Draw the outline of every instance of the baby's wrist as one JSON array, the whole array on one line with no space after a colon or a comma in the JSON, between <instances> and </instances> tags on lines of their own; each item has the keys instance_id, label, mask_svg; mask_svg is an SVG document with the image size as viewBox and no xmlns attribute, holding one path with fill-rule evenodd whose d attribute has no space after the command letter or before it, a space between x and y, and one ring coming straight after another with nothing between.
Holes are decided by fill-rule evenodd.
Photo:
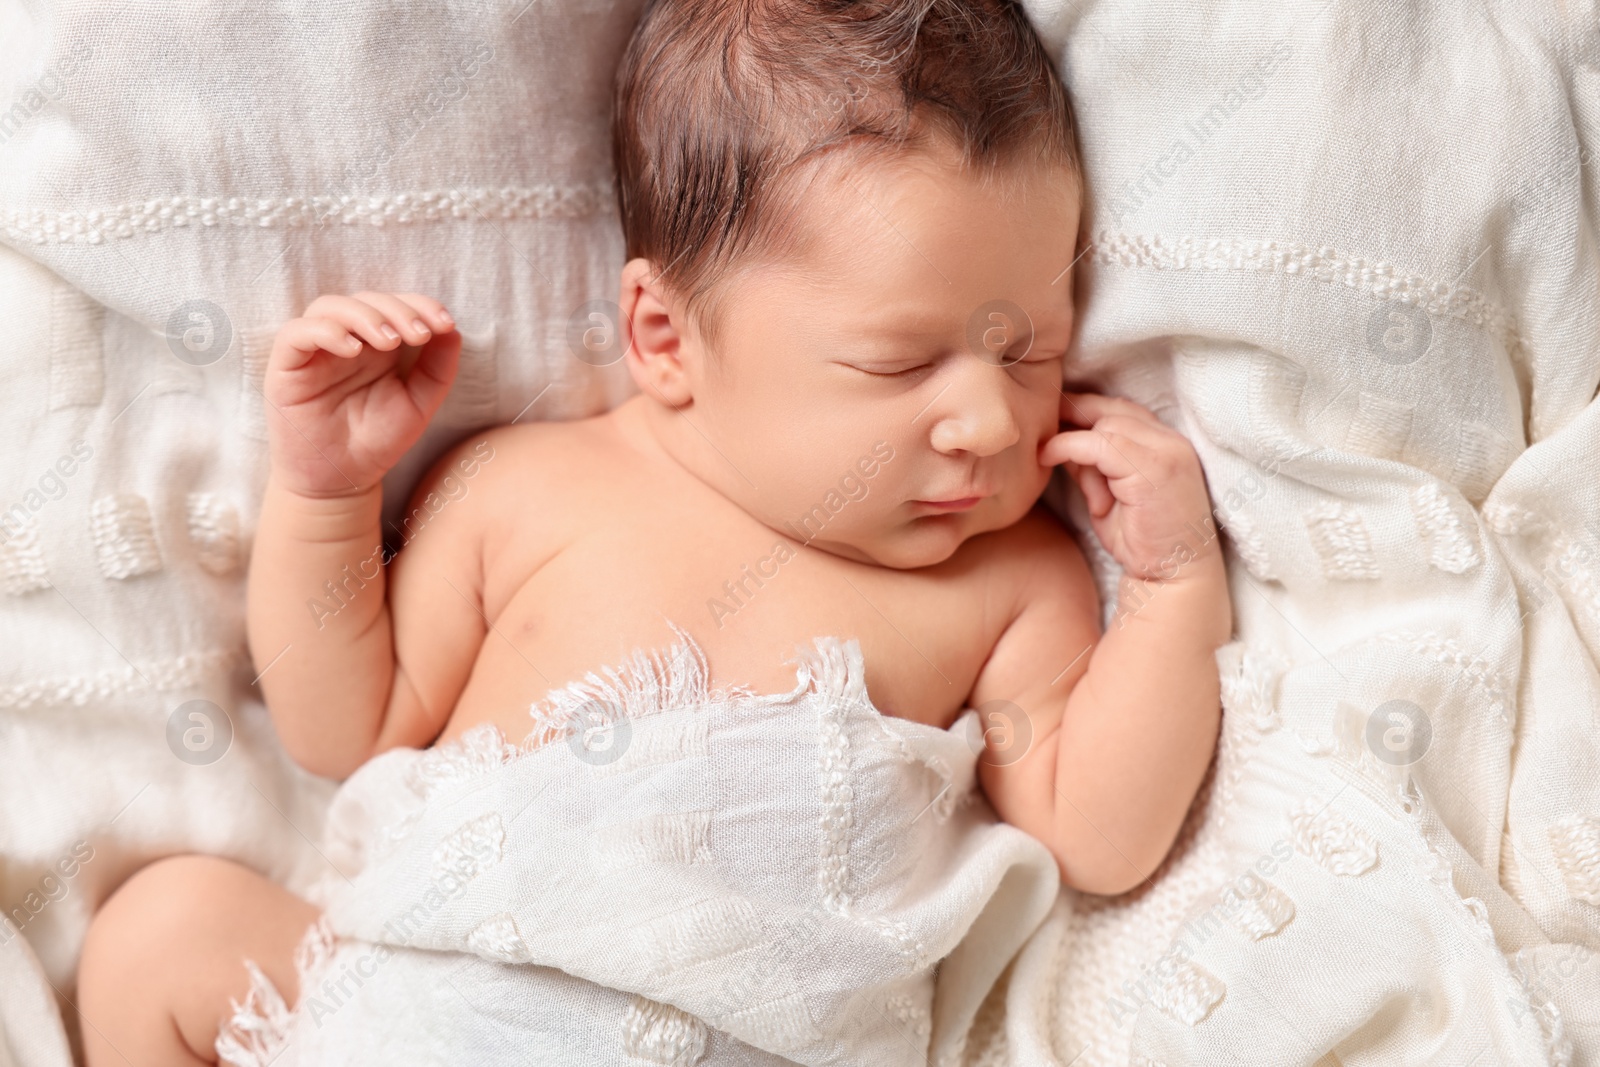
<instances>
[{"instance_id":1,"label":"baby's wrist","mask_svg":"<svg viewBox=\"0 0 1600 1067\"><path fill-rule=\"evenodd\" d=\"M1127 621L1126 616L1146 616L1171 621L1174 617L1183 619L1186 631L1210 634L1217 646L1231 640L1233 623L1231 597L1225 566L1220 552L1188 561L1180 567L1147 577L1124 571L1119 582L1117 617L1119 626Z\"/></svg>"},{"instance_id":2,"label":"baby's wrist","mask_svg":"<svg viewBox=\"0 0 1600 1067\"><path fill-rule=\"evenodd\" d=\"M1222 552L1213 543L1199 553L1190 553L1185 557L1170 557L1159 564L1137 570L1124 567L1124 574L1127 578L1147 584L1167 587L1214 584L1220 580L1225 581L1226 574Z\"/></svg>"},{"instance_id":3,"label":"baby's wrist","mask_svg":"<svg viewBox=\"0 0 1600 1067\"><path fill-rule=\"evenodd\" d=\"M264 508L279 512L293 528L306 530L312 540L344 540L364 537L381 521L382 499L382 482L365 489L351 489L326 493L310 492L296 486L273 470L268 478Z\"/></svg>"},{"instance_id":4,"label":"baby's wrist","mask_svg":"<svg viewBox=\"0 0 1600 1067\"><path fill-rule=\"evenodd\" d=\"M367 494L381 491L381 476L364 485L368 478L353 480L338 468L312 471L303 469L300 464L281 458L274 450L269 459L268 484L301 498L323 500L354 499L363 497ZM318 466L325 469L331 465L325 460L320 460Z\"/></svg>"}]
</instances>

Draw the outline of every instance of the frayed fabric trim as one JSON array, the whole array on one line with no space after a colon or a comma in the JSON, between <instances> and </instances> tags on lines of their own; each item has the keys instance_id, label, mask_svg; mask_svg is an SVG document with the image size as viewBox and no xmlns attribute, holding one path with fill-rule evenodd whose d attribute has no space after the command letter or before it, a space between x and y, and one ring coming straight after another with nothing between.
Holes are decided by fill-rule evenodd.
<instances>
[{"instance_id":1,"label":"frayed fabric trim","mask_svg":"<svg viewBox=\"0 0 1600 1067\"><path fill-rule=\"evenodd\" d=\"M511 743L494 723L479 723L451 741L423 750L403 774L403 794L390 799L401 814L374 831L375 846L369 857L387 852L408 837L425 804L447 787L453 788L564 739L583 738L614 727L617 723L679 709L693 709L737 699L761 704L790 702L815 689L827 704L873 709L865 689L863 658L857 643L832 636L814 636L812 649L799 649L794 687L786 692L759 694L743 684L709 688L707 658L690 633L668 620L679 640L664 649L635 649L628 659L549 692L529 709L533 730L518 744ZM326 885L345 877L329 871ZM322 899L321 886L313 888L312 899Z\"/></svg>"},{"instance_id":2,"label":"frayed fabric trim","mask_svg":"<svg viewBox=\"0 0 1600 1067\"><path fill-rule=\"evenodd\" d=\"M708 690L708 668L703 651L686 630L668 621L679 640L666 649L637 649L619 666L603 666L604 679L590 671L583 680L551 691L529 710L535 727L522 746L526 750L540 747L575 731L603 729L621 720L638 718L677 708L700 706L712 700L755 696L747 686L735 686L714 691Z\"/></svg>"},{"instance_id":3,"label":"frayed fabric trim","mask_svg":"<svg viewBox=\"0 0 1600 1067\"><path fill-rule=\"evenodd\" d=\"M214 1047L221 1064L231 1067L269 1067L281 1056L290 1039L294 1015L273 982L260 969L254 960L246 959L243 963L252 980L244 1002L230 1000L231 1014L221 1025ZM319 917L306 931L295 951L294 960L299 987L303 990L316 984L317 977L332 957L338 940L323 916Z\"/></svg>"},{"instance_id":4,"label":"frayed fabric trim","mask_svg":"<svg viewBox=\"0 0 1600 1067\"><path fill-rule=\"evenodd\" d=\"M787 692L759 694L743 684L709 689L707 659L690 633L668 621L679 640L665 649L637 650L626 660L551 692L529 709L535 727L521 745L511 745L493 722L476 725L456 739L423 751L402 779L411 812L377 832L380 842L389 847L408 835L420 810L438 791L492 771L579 730L599 729L618 721L739 698L760 703L789 702L812 690L823 696L822 727L836 744L818 766L823 808L823 892L830 905L842 913L849 913L849 830L852 798L843 773L848 769L848 742L842 726L852 709L875 711L866 690L864 662L858 643L821 635L796 658L796 685ZM269 1067L287 1046L295 1013L254 961L244 961L252 982L244 1003L233 1003L233 1015L223 1024L215 1046L221 1063L237 1067ZM300 989L315 988L338 940L323 918L318 918L295 953Z\"/></svg>"},{"instance_id":5,"label":"frayed fabric trim","mask_svg":"<svg viewBox=\"0 0 1600 1067\"><path fill-rule=\"evenodd\" d=\"M812 688L830 701L867 705L863 663L859 647L849 647L837 637L814 637L812 650L803 650L796 661L796 685L787 692L759 694L744 684L708 689L709 668L703 651L690 633L669 620L668 625L680 639L665 649L636 650L620 665L603 667L604 679L592 671L581 680L551 691L529 710L535 727L520 747L525 753L571 735L574 731L602 729L624 719L633 719L681 708L693 708L737 698L762 702L790 701ZM462 735L464 741L477 728Z\"/></svg>"}]
</instances>

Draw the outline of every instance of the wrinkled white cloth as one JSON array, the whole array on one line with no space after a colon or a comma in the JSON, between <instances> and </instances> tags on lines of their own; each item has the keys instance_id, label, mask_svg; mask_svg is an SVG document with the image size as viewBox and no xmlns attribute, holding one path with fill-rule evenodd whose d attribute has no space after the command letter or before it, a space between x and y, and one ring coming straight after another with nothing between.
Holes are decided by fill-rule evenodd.
<instances>
[{"instance_id":1,"label":"wrinkled white cloth","mask_svg":"<svg viewBox=\"0 0 1600 1067\"><path fill-rule=\"evenodd\" d=\"M502 1062L508 1054L554 1064L870 1064L893 1067L959 1063L972 1018L1001 970L1053 906L1059 881L1054 857L1032 836L997 820L976 786L977 713L968 708L948 730L881 715L868 699L860 644L824 636L799 657L795 687L786 693L707 689L704 655L684 630L675 644L555 691L532 710L530 744L514 746L490 723L430 750L394 749L363 766L334 797L322 847L339 868L314 893L326 910L301 947L299 1001L292 1013L258 969L252 994L218 1040L219 1056L238 1067Z\"/></svg>"},{"instance_id":2,"label":"wrinkled white cloth","mask_svg":"<svg viewBox=\"0 0 1600 1067\"><path fill-rule=\"evenodd\" d=\"M1560 3L1310 0L1173 3L1156 0L1025 0L1032 18L1059 55L1079 119L1091 193L1080 343L1067 376L1142 402L1197 444L1227 551L1239 643L1223 651L1225 716L1218 763L1179 843L1152 888L1111 902L1069 894L1017 963L981 1063L1087 1067L1259 1063L1326 1067L1410 1063L1595 1064L1600 1056L1600 490L1600 245L1600 8L1591 0Z\"/></svg>"}]
</instances>

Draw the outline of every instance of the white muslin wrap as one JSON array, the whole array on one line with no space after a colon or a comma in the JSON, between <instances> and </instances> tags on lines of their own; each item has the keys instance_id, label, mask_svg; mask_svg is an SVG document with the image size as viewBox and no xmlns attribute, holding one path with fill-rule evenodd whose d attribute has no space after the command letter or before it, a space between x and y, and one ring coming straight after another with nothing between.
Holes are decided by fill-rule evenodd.
<instances>
[{"instance_id":1,"label":"white muslin wrap","mask_svg":"<svg viewBox=\"0 0 1600 1067\"><path fill-rule=\"evenodd\" d=\"M1043 844L997 819L975 786L977 713L969 709L947 730L882 715L867 697L859 644L823 636L800 657L793 691L758 695L743 687L708 691L704 655L681 629L679 643L555 691L533 708L533 734L518 747L487 723L431 750L395 749L366 764L344 785L332 804L322 846L337 872L316 887L325 914L300 946L300 998L292 1011L252 963L253 988L217 1041L224 1063L256 1065L531 1062L547 1064L870 1064L887 1067L959 1062L976 1011L1003 968L1049 911L1059 886L1055 862Z\"/></svg>"}]
</instances>

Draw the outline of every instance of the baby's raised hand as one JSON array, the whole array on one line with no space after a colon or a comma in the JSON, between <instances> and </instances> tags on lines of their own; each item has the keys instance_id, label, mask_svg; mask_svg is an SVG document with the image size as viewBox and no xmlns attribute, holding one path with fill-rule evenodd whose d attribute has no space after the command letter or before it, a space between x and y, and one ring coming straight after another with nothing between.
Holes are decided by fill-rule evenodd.
<instances>
[{"instance_id":1,"label":"baby's raised hand","mask_svg":"<svg viewBox=\"0 0 1600 1067\"><path fill-rule=\"evenodd\" d=\"M419 295L364 292L352 296L326 295L314 300L302 317L286 322L276 336L263 383L274 477L290 490L310 496L349 496L372 488L417 440L447 395L457 370L461 341L452 318L438 301ZM401 365L402 344L423 347L411 367Z\"/></svg>"},{"instance_id":2,"label":"baby's raised hand","mask_svg":"<svg viewBox=\"0 0 1600 1067\"><path fill-rule=\"evenodd\" d=\"M1195 562L1221 556L1216 536L1207 536L1210 503L1199 458L1188 439L1161 423L1152 412L1130 400L1086 393L1064 393L1060 407L1061 421L1087 425L1088 429L1063 431L1041 446L1040 463L1047 465L1065 464L1085 496L1095 534L1130 577L1171 580Z\"/></svg>"}]
</instances>

